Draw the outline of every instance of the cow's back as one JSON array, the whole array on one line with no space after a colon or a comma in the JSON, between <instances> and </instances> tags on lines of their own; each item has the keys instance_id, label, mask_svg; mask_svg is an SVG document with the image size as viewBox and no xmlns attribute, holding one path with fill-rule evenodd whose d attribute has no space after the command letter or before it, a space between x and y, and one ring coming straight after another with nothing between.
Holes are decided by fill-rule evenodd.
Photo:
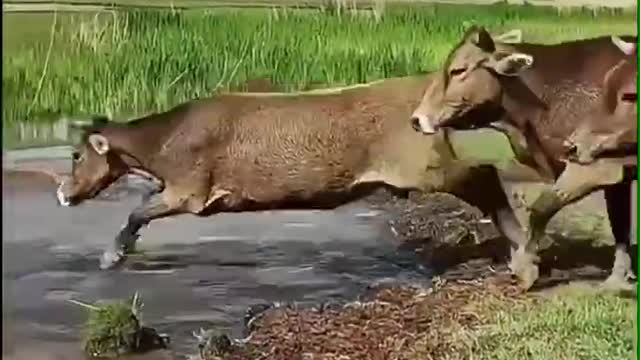
<instances>
[{"instance_id":1,"label":"cow's back","mask_svg":"<svg viewBox=\"0 0 640 360\"><path fill-rule=\"evenodd\" d=\"M402 162L409 168L423 170L436 142L442 139L423 137L411 130L407 119L418 102L427 85L427 76L419 76L386 80L372 85L338 92L334 94L285 96L222 95L210 101L202 102L190 116L186 126L208 129L200 134L200 140L208 150L205 157L217 187L241 193L247 198L260 203L276 201L289 196L301 201L323 194L329 196L347 191L350 185L374 166ZM422 164L409 162L413 157L404 155L421 153Z\"/></svg>"},{"instance_id":2,"label":"cow's back","mask_svg":"<svg viewBox=\"0 0 640 360\"><path fill-rule=\"evenodd\" d=\"M529 120L543 149L551 161L557 172L562 168L562 163L557 160L564 150L563 142L577 127L596 104L598 97L602 92L602 80L607 71L622 59L622 54L611 41L609 36L548 46L528 44L520 44L513 46L519 51L532 55L534 59L534 67L523 74L526 86L517 91L521 105L514 113ZM517 88L519 84L512 84L513 88ZM633 37L624 37L636 41Z\"/></svg>"}]
</instances>

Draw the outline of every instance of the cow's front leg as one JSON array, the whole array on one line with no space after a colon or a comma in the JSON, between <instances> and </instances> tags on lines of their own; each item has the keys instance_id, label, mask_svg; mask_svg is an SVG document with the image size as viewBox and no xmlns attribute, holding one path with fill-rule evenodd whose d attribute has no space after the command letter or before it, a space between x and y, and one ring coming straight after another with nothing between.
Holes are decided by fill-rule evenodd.
<instances>
[{"instance_id":1,"label":"cow's front leg","mask_svg":"<svg viewBox=\"0 0 640 360\"><path fill-rule=\"evenodd\" d=\"M530 207L529 224L530 231L527 244L521 251L517 251L515 259L525 261L536 253L538 244L545 234L547 225L553 216L564 207L581 199L593 192L607 186L615 184L623 180L623 168L620 164L603 160L599 160L593 164L585 165L569 162L563 172L557 180L552 188L544 190L537 198ZM536 279L524 279L523 287L528 288L532 286Z\"/></svg>"},{"instance_id":2,"label":"cow's front leg","mask_svg":"<svg viewBox=\"0 0 640 360\"><path fill-rule=\"evenodd\" d=\"M534 281L538 275L537 258L534 253L530 256L525 256L524 250L528 242L527 234L519 222L511 205L497 170L494 166L485 165L470 168L466 178L450 190L453 194L471 204L480 208L483 213L490 215L498 231L511 242L511 261L509 265L514 274L525 281Z\"/></svg>"},{"instance_id":3,"label":"cow's front leg","mask_svg":"<svg viewBox=\"0 0 640 360\"><path fill-rule=\"evenodd\" d=\"M100 265L101 269L110 269L115 267L123 262L127 254L131 252L135 249L135 243L139 236L138 232L142 226L147 225L151 220L182 212L182 202L168 201L167 196L167 190L162 192L152 195L147 199L130 214L126 223L117 235L111 247L103 253Z\"/></svg>"},{"instance_id":4,"label":"cow's front leg","mask_svg":"<svg viewBox=\"0 0 640 360\"><path fill-rule=\"evenodd\" d=\"M607 205L607 211L615 241L615 254L614 263L610 275L603 284L605 288L613 290L624 290L631 291L635 289L634 285L628 281L635 277L632 270L632 261L629 253L630 243L631 215L631 197L632 195L630 182L623 182L605 188L605 197Z\"/></svg>"}]
</instances>

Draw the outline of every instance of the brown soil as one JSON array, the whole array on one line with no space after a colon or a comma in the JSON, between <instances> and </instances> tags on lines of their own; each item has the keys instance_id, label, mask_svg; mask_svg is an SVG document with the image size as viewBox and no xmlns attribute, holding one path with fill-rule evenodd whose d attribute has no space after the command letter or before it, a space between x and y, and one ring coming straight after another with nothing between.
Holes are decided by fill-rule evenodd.
<instances>
[{"instance_id":1,"label":"brown soil","mask_svg":"<svg viewBox=\"0 0 640 360\"><path fill-rule=\"evenodd\" d=\"M510 282L509 277L494 275L469 282L461 280L447 282L442 281L429 290L407 287L394 287L379 289L369 301L351 303L338 310L309 309L299 310L280 308L269 312L259 320L247 344L224 357L226 359L271 359L275 360L318 359L368 359L434 359L449 358L469 347L468 338L465 334L486 323L489 308L497 302L515 305L525 299L526 295Z\"/></svg>"},{"instance_id":2,"label":"brown soil","mask_svg":"<svg viewBox=\"0 0 640 360\"><path fill-rule=\"evenodd\" d=\"M205 360L222 359L244 360L253 359L287 360L390 359L462 359L471 349L474 331L489 323L496 307L515 307L535 301L539 294L553 293L553 289L560 289L575 282L593 284L605 278L607 271L596 266L579 266L566 270L554 270L545 274L534 291L524 294L502 265L493 268L486 259L477 259L463 263L450 269L441 277L434 278L433 285L429 290L418 286L391 286L372 289L371 295L365 294L357 301L340 306L319 306L308 309L299 309L294 306L282 306L269 309L255 316L251 324L251 331L246 343L219 357L213 356L204 357ZM543 258L558 260L552 251L543 253Z\"/></svg>"}]
</instances>

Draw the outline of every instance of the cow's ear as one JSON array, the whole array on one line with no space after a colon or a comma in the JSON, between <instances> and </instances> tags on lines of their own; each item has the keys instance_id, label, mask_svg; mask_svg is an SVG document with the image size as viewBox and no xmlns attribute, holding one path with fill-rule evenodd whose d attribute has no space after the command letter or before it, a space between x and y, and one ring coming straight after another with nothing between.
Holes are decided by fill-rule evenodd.
<instances>
[{"instance_id":1,"label":"cow's ear","mask_svg":"<svg viewBox=\"0 0 640 360\"><path fill-rule=\"evenodd\" d=\"M632 55L636 52L637 46L637 44L633 42L627 42L616 36L611 36L611 39L614 44L615 45L626 55Z\"/></svg>"},{"instance_id":2,"label":"cow's ear","mask_svg":"<svg viewBox=\"0 0 640 360\"><path fill-rule=\"evenodd\" d=\"M474 44L476 46L485 51L490 53L495 51L495 44L493 39L490 33L483 27L472 27L469 31L467 36L467 40Z\"/></svg>"},{"instance_id":3,"label":"cow's ear","mask_svg":"<svg viewBox=\"0 0 640 360\"><path fill-rule=\"evenodd\" d=\"M88 139L89 142L97 153L100 155L102 155L106 154L109 150L109 144L108 139L104 136L100 134L91 134Z\"/></svg>"},{"instance_id":4,"label":"cow's ear","mask_svg":"<svg viewBox=\"0 0 640 360\"><path fill-rule=\"evenodd\" d=\"M530 55L522 53L501 53L499 52L492 55L488 62L487 60L486 66L492 69L499 74L507 76L516 76L533 65L533 57Z\"/></svg>"}]
</instances>

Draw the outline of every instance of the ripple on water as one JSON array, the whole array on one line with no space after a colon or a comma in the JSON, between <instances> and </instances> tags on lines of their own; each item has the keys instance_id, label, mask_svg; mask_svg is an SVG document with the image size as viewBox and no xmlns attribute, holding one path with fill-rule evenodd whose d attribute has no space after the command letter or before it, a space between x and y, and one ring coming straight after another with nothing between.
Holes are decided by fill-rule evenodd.
<instances>
[{"instance_id":1,"label":"ripple on water","mask_svg":"<svg viewBox=\"0 0 640 360\"><path fill-rule=\"evenodd\" d=\"M20 225L11 243L3 243L5 262L4 276L10 290L5 297L11 302L13 323L20 328L18 340L24 344L46 338L47 333L59 336L81 335L79 330L86 319L86 310L65 301L70 297L91 303L97 300L124 298L139 290L145 304L144 320L170 334L174 347L192 346L191 331L203 326L231 330L234 336L242 336L244 314L248 307L278 301L312 305L327 301L352 300L372 283L394 279L410 281L427 278L398 252L391 240L381 235L374 222L366 222L355 215L363 209L335 212L292 212L213 217L196 221L188 218L174 218L170 221L157 223L156 232L143 232L143 238L149 238L145 251L130 257L124 267L115 271L100 271L98 266L103 244L92 238L114 233L114 226L128 209L124 206L106 206L89 203L72 217L61 217L64 221L41 221L69 209L53 208L47 202L52 199L42 196L24 203L19 196L11 205L18 208L12 221ZM41 226L48 239L35 238L44 234L29 232L34 223ZM42 329L35 338L27 324L40 324ZM133 205L134 192L122 191L121 195ZM89 235L72 233L69 228L91 231Z\"/></svg>"}]
</instances>

